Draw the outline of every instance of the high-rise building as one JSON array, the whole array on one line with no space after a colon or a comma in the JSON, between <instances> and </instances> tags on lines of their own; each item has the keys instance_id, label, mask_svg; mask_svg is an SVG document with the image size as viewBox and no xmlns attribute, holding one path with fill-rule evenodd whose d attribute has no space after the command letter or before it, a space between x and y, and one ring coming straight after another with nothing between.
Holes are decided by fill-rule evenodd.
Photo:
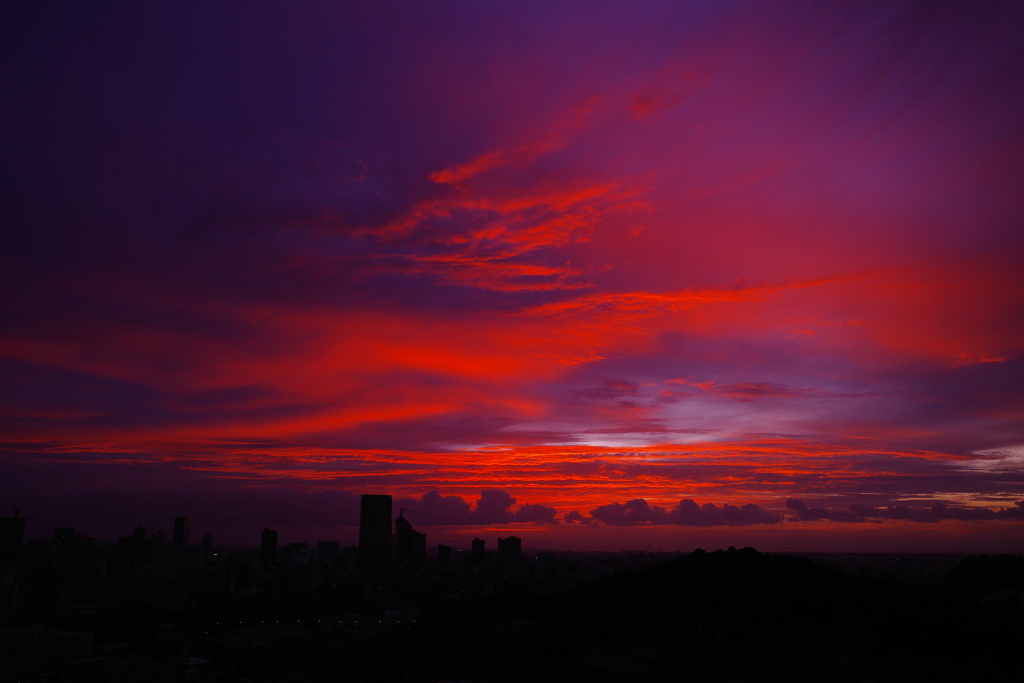
<instances>
[{"instance_id":1,"label":"high-rise building","mask_svg":"<svg viewBox=\"0 0 1024 683\"><path fill-rule=\"evenodd\" d=\"M452 547L447 545L439 544L437 547L437 562L440 567L447 567L451 564L452 552Z\"/></svg>"},{"instance_id":2,"label":"high-rise building","mask_svg":"<svg viewBox=\"0 0 1024 683\"><path fill-rule=\"evenodd\" d=\"M426 564L426 560L427 534L419 532L414 532L414 548L413 561L415 565L422 566Z\"/></svg>"},{"instance_id":3,"label":"high-rise building","mask_svg":"<svg viewBox=\"0 0 1024 683\"><path fill-rule=\"evenodd\" d=\"M189 541L190 527L191 518L188 516L177 516L174 520L172 543L176 545L187 545Z\"/></svg>"},{"instance_id":4,"label":"high-rise building","mask_svg":"<svg viewBox=\"0 0 1024 683\"><path fill-rule=\"evenodd\" d=\"M20 509L15 509L12 517L0 518L0 564L13 563L18 561L21 555L24 538L25 518L20 516Z\"/></svg>"},{"instance_id":5,"label":"high-rise building","mask_svg":"<svg viewBox=\"0 0 1024 683\"><path fill-rule=\"evenodd\" d=\"M391 531L392 497L388 495L374 495L364 494L361 499L359 541L359 552L364 562L382 567L390 565L391 555Z\"/></svg>"},{"instance_id":6,"label":"high-rise building","mask_svg":"<svg viewBox=\"0 0 1024 683\"><path fill-rule=\"evenodd\" d=\"M400 515L395 521L395 560L398 565L424 565L426 560L426 534L415 531L410 523L404 516L404 510L400 510Z\"/></svg>"},{"instance_id":7,"label":"high-rise building","mask_svg":"<svg viewBox=\"0 0 1024 683\"><path fill-rule=\"evenodd\" d=\"M521 539L511 535L510 537L498 539L498 552L499 560L507 566L515 566L519 563L521 556Z\"/></svg>"},{"instance_id":8,"label":"high-rise building","mask_svg":"<svg viewBox=\"0 0 1024 683\"><path fill-rule=\"evenodd\" d=\"M278 532L267 527L262 531L260 557L261 567L263 571L268 571L273 568L276 562L277 550L277 540Z\"/></svg>"},{"instance_id":9,"label":"high-rise building","mask_svg":"<svg viewBox=\"0 0 1024 683\"><path fill-rule=\"evenodd\" d=\"M211 534L204 534L201 541L202 552L203 552L204 563L208 565L212 565L214 556L213 549L215 542Z\"/></svg>"},{"instance_id":10,"label":"high-rise building","mask_svg":"<svg viewBox=\"0 0 1024 683\"><path fill-rule=\"evenodd\" d=\"M476 565L483 565L485 562L485 541L476 537L472 542L472 563Z\"/></svg>"},{"instance_id":11,"label":"high-rise building","mask_svg":"<svg viewBox=\"0 0 1024 683\"><path fill-rule=\"evenodd\" d=\"M395 521L394 535L395 555L395 560L398 565L403 565L412 564L415 550L415 532L410 522L404 518L404 510L400 509L399 517Z\"/></svg>"}]
</instances>

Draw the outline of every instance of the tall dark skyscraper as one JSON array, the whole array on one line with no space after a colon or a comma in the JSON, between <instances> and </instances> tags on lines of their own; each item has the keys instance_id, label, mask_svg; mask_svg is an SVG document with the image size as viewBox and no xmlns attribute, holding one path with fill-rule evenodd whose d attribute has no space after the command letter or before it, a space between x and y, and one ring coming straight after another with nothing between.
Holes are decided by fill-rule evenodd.
<instances>
[{"instance_id":1,"label":"tall dark skyscraper","mask_svg":"<svg viewBox=\"0 0 1024 683\"><path fill-rule=\"evenodd\" d=\"M511 535L510 537L498 539L498 552L499 558L506 566L516 566L519 562L522 554L521 547L521 539Z\"/></svg>"},{"instance_id":2,"label":"tall dark skyscraper","mask_svg":"<svg viewBox=\"0 0 1024 683\"><path fill-rule=\"evenodd\" d=\"M19 509L15 509L12 517L0 518L0 563L14 563L19 559L24 538L25 518L21 517Z\"/></svg>"},{"instance_id":3,"label":"tall dark skyscraper","mask_svg":"<svg viewBox=\"0 0 1024 683\"><path fill-rule=\"evenodd\" d=\"M187 545L189 541L190 527L191 518L188 516L177 516L174 520L172 543L179 545Z\"/></svg>"},{"instance_id":4,"label":"tall dark skyscraper","mask_svg":"<svg viewBox=\"0 0 1024 683\"><path fill-rule=\"evenodd\" d=\"M485 541L476 537L472 542L471 546L472 550L472 563L476 565L484 565L486 555L485 552Z\"/></svg>"},{"instance_id":5,"label":"tall dark skyscraper","mask_svg":"<svg viewBox=\"0 0 1024 683\"><path fill-rule=\"evenodd\" d=\"M395 561L400 565L421 565L425 563L426 557L426 534L415 531L410 523L404 516L404 511L400 511L400 515L395 521L395 534L394 538L395 552Z\"/></svg>"},{"instance_id":6,"label":"tall dark skyscraper","mask_svg":"<svg viewBox=\"0 0 1024 683\"><path fill-rule=\"evenodd\" d=\"M427 546L427 538L425 533L415 532L415 539L413 561L415 565L420 566L425 565L427 556L426 552Z\"/></svg>"},{"instance_id":7,"label":"tall dark skyscraper","mask_svg":"<svg viewBox=\"0 0 1024 683\"><path fill-rule=\"evenodd\" d=\"M361 501L359 542L359 552L365 561L380 566L386 566L390 564L391 556L391 537L392 497L388 495L373 495L363 494Z\"/></svg>"},{"instance_id":8,"label":"tall dark skyscraper","mask_svg":"<svg viewBox=\"0 0 1024 683\"><path fill-rule=\"evenodd\" d=\"M261 567L263 571L269 571L276 564L277 548L277 539L278 533L276 530L272 530L268 527L263 530L261 537L261 544L260 557Z\"/></svg>"},{"instance_id":9,"label":"tall dark skyscraper","mask_svg":"<svg viewBox=\"0 0 1024 683\"><path fill-rule=\"evenodd\" d=\"M400 515L395 521L394 545L395 547L395 560L398 565L412 564L415 547L415 532L410 522L404 518L404 511L400 509Z\"/></svg>"}]
</instances>

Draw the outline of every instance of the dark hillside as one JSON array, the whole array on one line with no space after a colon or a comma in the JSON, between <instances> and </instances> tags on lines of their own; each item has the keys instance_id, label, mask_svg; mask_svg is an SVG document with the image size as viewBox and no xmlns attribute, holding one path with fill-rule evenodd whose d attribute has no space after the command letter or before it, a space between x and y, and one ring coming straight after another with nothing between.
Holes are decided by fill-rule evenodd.
<instances>
[{"instance_id":1,"label":"dark hillside","mask_svg":"<svg viewBox=\"0 0 1024 683\"><path fill-rule=\"evenodd\" d=\"M411 676L425 680L459 677L477 680L678 680L684 677L726 681L810 680L825 681L882 681L978 679L998 681L1017 656L1024 630L1020 607L1009 600L990 601L989 586L1004 586L1009 575L1020 581L1022 561L975 557L946 583L961 585L985 574L970 592L848 575L805 558L765 555L748 548L737 551L700 552L641 571L624 572L547 600L509 593L431 613L414 631L392 643L392 653L412 665ZM999 571L980 572L975 567L999 567Z\"/></svg>"}]
</instances>

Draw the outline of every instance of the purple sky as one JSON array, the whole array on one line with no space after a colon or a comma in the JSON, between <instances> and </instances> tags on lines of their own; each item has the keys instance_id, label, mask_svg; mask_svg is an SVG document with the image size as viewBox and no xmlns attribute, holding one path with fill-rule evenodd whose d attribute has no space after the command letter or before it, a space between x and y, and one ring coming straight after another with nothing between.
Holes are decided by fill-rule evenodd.
<instances>
[{"instance_id":1,"label":"purple sky","mask_svg":"<svg viewBox=\"0 0 1024 683\"><path fill-rule=\"evenodd\" d=\"M517 532L531 546L594 548L751 544L763 549L1024 549L1024 211L1024 6L1013 3L799 2L425 3L9 4L0 9L3 149L0 248L0 504L22 507L32 537L60 524L112 539L141 524L167 529L176 514L192 514L194 531L251 543L266 524L282 530L282 540L351 539L359 493L386 493L405 500L410 521L439 540Z\"/></svg>"}]
</instances>

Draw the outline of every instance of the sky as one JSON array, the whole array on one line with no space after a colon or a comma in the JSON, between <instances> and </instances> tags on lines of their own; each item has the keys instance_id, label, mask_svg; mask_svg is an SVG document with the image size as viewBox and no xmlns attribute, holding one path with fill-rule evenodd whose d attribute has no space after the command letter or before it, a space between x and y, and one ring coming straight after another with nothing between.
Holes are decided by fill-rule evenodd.
<instances>
[{"instance_id":1,"label":"sky","mask_svg":"<svg viewBox=\"0 0 1024 683\"><path fill-rule=\"evenodd\" d=\"M21 509L31 537L47 537L56 525L111 539L142 525L167 530L179 513L223 542L255 544L264 525L280 529L282 542L355 539L360 493L388 493L432 542L519 535L527 547L596 550L753 546L763 550L1024 551L1024 4L863 1L746 2L6 3L0 10L0 174L0 506Z\"/></svg>"}]
</instances>

